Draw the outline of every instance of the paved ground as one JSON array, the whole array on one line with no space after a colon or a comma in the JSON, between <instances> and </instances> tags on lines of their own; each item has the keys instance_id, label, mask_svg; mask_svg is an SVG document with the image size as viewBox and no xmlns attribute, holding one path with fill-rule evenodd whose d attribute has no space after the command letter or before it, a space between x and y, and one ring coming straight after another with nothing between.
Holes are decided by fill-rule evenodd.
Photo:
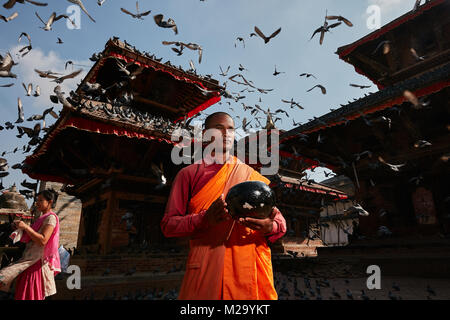
<instances>
[{"instance_id":1,"label":"paved ground","mask_svg":"<svg viewBox=\"0 0 450 320\"><path fill-rule=\"evenodd\" d=\"M404 300L443 299L450 300L450 240L439 236L425 237L416 236L412 238L386 239L372 240L364 244L342 247L327 248L319 250L318 258L293 258L288 255L274 255L273 264L276 288L280 299L317 299L316 280L327 279L329 287L323 284L319 288L320 293L319 297L325 300L338 298L333 294L333 287L343 300L348 300L347 291L352 294L353 299L362 299L363 293L370 299L382 300L400 298ZM367 289L367 278L372 274L367 274L367 268L371 265L377 265L380 269L380 275L381 289ZM298 290L293 289L296 279ZM311 289L307 286L309 278ZM432 290L427 290L428 285Z\"/></svg>"},{"instance_id":2,"label":"paved ground","mask_svg":"<svg viewBox=\"0 0 450 320\"><path fill-rule=\"evenodd\" d=\"M333 287L340 296L342 301L351 299L347 295L347 290L351 293L354 300L361 300L363 294L361 290L364 290L365 295L372 300L388 300L392 298L399 298L403 300L422 300L426 299L441 300L446 300L450 299L450 279L398 277L381 277L381 289L377 289L369 290L366 285L367 277L347 278L337 278L329 279L308 277L302 276L288 275L280 273L275 273L275 279L276 287L280 301L285 299L292 300L298 299L301 300L307 298L314 301L318 298L316 280L320 282L325 279L329 284L329 288L323 283L319 286L320 294L319 296L324 300L334 299L332 300L340 299L333 294ZM435 292L436 296L426 290L428 285ZM298 292L294 290L295 278L297 281ZM289 295L282 289L284 285L289 290ZM312 290L310 290L307 285L308 279ZM390 298L389 290L392 293ZM395 284L396 288L392 288Z\"/></svg>"}]
</instances>

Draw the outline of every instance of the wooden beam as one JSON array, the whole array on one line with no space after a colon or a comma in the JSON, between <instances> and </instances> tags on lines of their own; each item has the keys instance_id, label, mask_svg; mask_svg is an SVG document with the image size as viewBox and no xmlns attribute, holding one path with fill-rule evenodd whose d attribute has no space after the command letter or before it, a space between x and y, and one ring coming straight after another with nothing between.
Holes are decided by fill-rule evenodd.
<instances>
[{"instance_id":1,"label":"wooden beam","mask_svg":"<svg viewBox=\"0 0 450 320\"><path fill-rule=\"evenodd\" d=\"M117 199L121 199L128 200L138 201L163 204L167 203L168 197L169 196L155 195L141 194L131 193L123 191L115 191L115 196L116 194Z\"/></svg>"},{"instance_id":2,"label":"wooden beam","mask_svg":"<svg viewBox=\"0 0 450 320\"><path fill-rule=\"evenodd\" d=\"M124 174L115 169L106 170L95 168L90 170L91 174L91 175L96 177L97 178L107 178L112 177L116 180L126 180L136 182L140 182L152 184L159 184L159 180L158 180L154 178L150 178L135 176ZM167 186L171 186L171 182L169 180L166 184Z\"/></svg>"},{"instance_id":3,"label":"wooden beam","mask_svg":"<svg viewBox=\"0 0 450 320\"><path fill-rule=\"evenodd\" d=\"M388 32L386 35L387 41L388 39L391 43L391 47L390 51L386 56L390 69L391 73L395 73L399 68L399 59L398 52L395 47L394 49L392 44L393 44L397 43L395 38L393 34Z\"/></svg>"},{"instance_id":4,"label":"wooden beam","mask_svg":"<svg viewBox=\"0 0 450 320\"><path fill-rule=\"evenodd\" d=\"M337 135L331 134L332 135L328 135L328 139L331 139L333 145L338 154L343 155L347 155L351 153L346 150L346 149L339 147L344 144L343 143L339 141L338 142ZM348 141L352 141L352 139L349 139L345 145L347 146L349 143ZM337 154L333 152L332 154ZM345 162L345 159L344 160Z\"/></svg>"},{"instance_id":5,"label":"wooden beam","mask_svg":"<svg viewBox=\"0 0 450 320\"><path fill-rule=\"evenodd\" d=\"M356 213L352 213L347 215L345 215L341 213L333 215L322 217L320 217L319 221L320 223L327 222L338 221L350 219L354 219L359 217L359 215L356 211Z\"/></svg>"},{"instance_id":6,"label":"wooden beam","mask_svg":"<svg viewBox=\"0 0 450 320\"><path fill-rule=\"evenodd\" d=\"M157 146L156 148L155 144L152 143L151 142L150 147L148 147L144 155L138 165L137 168L142 169L143 167L152 156L153 158L153 156L157 150Z\"/></svg>"},{"instance_id":7,"label":"wooden beam","mask_svg":"<svg viewBox=\"0 0 450 320\"><path fill-rule=\"evenodd\" d=\"M448 142L443 141L442 143L435 143L431 146L423 149L418 149L411 147L410 152L406 153L402 153L401 155L393 157L392 156L384 160L388 162L397 163L407 162L411 162L417 159L428 157L435 155L440 155L449 152L449 146Z\"/></svg>"},{"instance_id":8,"label":"wooden beam","mask_svg":"<svg viewBox=\"0 0 450 320\"><path fill-rule=\"evenodd\" d=\"M78 194L82 193L91 188L103 181L102 179L97 178L93 178L80 186L74 189L73 191Z\"/></svg>"},{"instance_id":9,"label":"wooden beam","mask_svg":"<svg viewBox=\"0 0 450 320\"><path fill-rule=\"evenodd\" d=\"M444 25L442 23L444 21L439 20L441 23L442 24L433 23L433 27L432 28L434 32L435 38L436 36L436 41L438 48L439 51L441 52L443 49L445 45L446 39L443 34ZM433 21L436 22L438 21Z\"/></svg>"},{"instance_id":10,"label":"wooden beam","mask_svg":"<svg viewBox=\"0 0 450 320\"><path fill-rule=\"evenodd\" d=\"M413 141L416 141L422 138L422 135L419 129L418 130L418 126L415 125L406 112L403 112L401 116L400 115L401 122L404 127L409 134Z\"/></svg>"},{"instance_id":11,"label":"wooden beam","mask_svg":"<svg viewBox=\"0 0 450 320\"><path fill-rule=\"evenodd\" d=\"M298 171L293 170L282 167L280 167L280 171L284 171L289 173L296 174L294 175L301 177L299 178L306 176L306 173L305 173L301 171L300 172ZM293 159L292 162L296 161L298 160Z\"/></svg>"},{"instance_id":12,"label":"wooden beam","mask_svg":"<svg viewBox=\"0 0 450 320\"><path fill-rule=\"evenodd\" d=\"M150 195L152 196L148 196L144 199L142 201L153 203L158 203L163 204L167 203L168 199L168 197L160 196L156 196Z\"/></svg>"},{"instance_id":13,"label":"wooden beam","mask_svg":"<svg viewBox=\"0 0 450 320\"><path fill-rule=\"evenodd\" d=\"M61 161L63 165L67 167L69 170L74 168L72 166L70 163L63 159L64 155L62 152L61 148L59 151L61 152L57 152L58 157L60 161Z\"/></svg>"},{"instance_id":14,"label":"wooden beam","mask_svg":"<svg viewBox=\"0 0 450 320\"><path fill-rule=\"evenodd\" d=\"M180 110L170 106L165 105L149 99L137 96L135 96L134 99L135 101L151 105L152 106L165 110L169 111L175 114L179 114L180 112Z\"/></svg>"},{"instance_id":15,"label":"wooden beam","mask_svg":"<svg viewBox=\"0 0 450 320\"><path fill-rule=\"evenodd\" d=\"M318 213L320 212L320 208L316 207L307 206L299 205L294 205L282 203L278 203L277 206L278 208L278 206L282 207L286 207L294 209L305 210L313 210L318 212Z\"/></svg>"},{"instance_id":16,"label":"wooden beam","mask_svg":"<svg viewBox=\"0 0 450 320\"><path fill-rule=\"evenodd\" d=\"M376 138L378 142L382 147L384 149L386 149L389 144L390 146L391 139L387 139L385 134L382 131L379 124L372 124L372 125L370 128L371 131Z\"/></svg>"},{"instance_id":17,"label":"wooden beam","mask_svg":"<svg viewBox=\"0 0 450 320\"><path fill-rule=\"evenodd\" d=\"M103 163L100 164L102 165L108 162L111 163L112 159L110 156L109 150L102 145L98 140L101 139L105 139L105 136L103 135L93 134L89 134L89 139L95 147L96 147L103 159Z\"/></svg>"},{"instance_id":18,"label":"wooden beam","mask_svg":"<svg viewBox=\"0 0 450 320\"><path fill-rule=\"evenodd\" d=\"M381 72L381 73L390 74L390 73L389 69L385 66L376 61L371 59L364 55L357 52L354 52L353 54L355 58L356 58L362 62L367 64L373 68L377 71ZM381 75L384 76L383 74Z\"/></svg>"},{"instance_id":19,"label":"wooden beam","mask_svg":"<svg viewBox=\"0 0 450 320\"><path fill-rule=\"evenodd\" d=\"M430 70L442 64L445 64L450 58L450 49L447 50L435 55L430 58L426 58L424 61L420 61L402 69L390 75L390 78L396 81L402 79L408 78L410 76L415 74L419 74Z\"/></svg>"},{"instance_id":20,"label":"wooden beam","mask_svg":"<svg viewBox=\"0 0 450 320\"><path fill-rule=\"evenodd\" d=\"M112 217L114 213L118 208L118 200L115 196L115 192L111 192L107 200L107 206L104 211L105 214L102 214L102 221L100 221L99 229L102 225L102 223L105 225L104 228L108 232L103 232L103 237L98 241L101 246L101 254L105 254L111 250L112 244L112 225L113 219Z\"/></svg>"},{"instance_id":21,"label":"wooden beam","mask_svg":"<svg viewBox=\"0 0 450 320\"><path fill-rule=\"evenodd\" d=\"M295 211L296 214L295 215L287 213L285 213L285 215L294 216L301 216L309 218L319 218L320 213L314 214L309 213L300 211ZM282 211L284 210L280 209L281 212L284 212ZM289 206L284 206L285 208ZM282 207L281 205L280 207Z\"/></svg>"},{"instance_id":22,"label":"wooden beam","mask_svg":"<svg viewBox=\"0 0 450 320\"><path fill-rule=\"evenodd\" d=\"M131 181L149 183L154 184L158 184L159 182L160 181L154 178L139 177L130 175L123 174L119 174L115 177L118 179L128 180ZM168 182L165 184L169 186L172 184L169 182Z\"/></svg>"},{"instance_id":23,"label":"wooden beam","mask_svg":"<svg viewBox=\"0 0 450 320\"><path fill-rule=\"evenodd\" d=\"M83 163L89 168L95 167L94 166L94 165L88 161L87 162L86 158L81 157L71 146L70 144L66 144L65 147L68 151L72 153L79 161Z\"/></svg>"}]
</instances>

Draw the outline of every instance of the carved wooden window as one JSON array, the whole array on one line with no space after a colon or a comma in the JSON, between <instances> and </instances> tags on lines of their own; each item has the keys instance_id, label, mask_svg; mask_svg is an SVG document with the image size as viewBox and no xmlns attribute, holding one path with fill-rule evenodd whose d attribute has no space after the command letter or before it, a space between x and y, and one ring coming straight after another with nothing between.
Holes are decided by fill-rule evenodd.
<instances>
[{"instance_id":1,"label":"carved wooden window","mask_svg":"<svg viewBox=\"0 0 450 320\"><path fill-rule=\"evenodd\" d=\"M106 209L107 202L108 201L104 200L84 208L82 213L84 224L84 230L85 228L84 236L82 241L82 245L89 245L98 243L98 229L100 225L102 215L102 211Z\"/></svg>"}]
</instances>

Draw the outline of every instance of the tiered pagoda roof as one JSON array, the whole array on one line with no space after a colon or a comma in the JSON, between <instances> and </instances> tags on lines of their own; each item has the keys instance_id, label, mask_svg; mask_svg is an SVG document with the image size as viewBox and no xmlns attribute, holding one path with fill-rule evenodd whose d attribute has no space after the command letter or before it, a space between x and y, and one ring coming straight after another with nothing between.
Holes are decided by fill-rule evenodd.
<instances>
[{"instance_id":1,"label":"tiered pagoda roof","mask_svg":"<svg viewBox=\"0 0 450 320\"><path fill-rule=\"evenodd\" d=\"M337 53L340 59L354 66L355 71L369 78L381 89L419 74L449 61L450 57L450 45L448 35L450 31L450 23L448 18L450 7L449 1L443 0L430 0L416 9L408 12L382 27L353 43L338 48ZM389 44L389 53L384 54L382 44L386 42ZM410 50L414 49L419 56L425 56L425 59L416 59Z\"/></svg>"},{"instance_id":2,"label":"tiered pagoda roof","mask_svg":"<svg viewBox=\"0 0 450 320\"><path fill-rule=\"evenodd\" d=\"M172 132L183 124L183 120L193 116L220 100L222 88L216 80L198 75L192 70L186 71L167 62L162 63L152 55L141 52L129 44L114 38L107 42L103 51L97 55L96 62L76 90L66 97L56 90L53 98L64 105L59 118L46 134L31 156L26 158L23 172L36 179L72 184L83 181L87 176L101 172L106 175L121 166L130 166L140 154L147 162L161 147L167 153L173 144L171 137ZM136 150L130 150L129 138L135 139ZM149 168L149 163L141 163L134 168L139 169ZM111 159L119 159L120 165ZM125 67L127 72L120 71ZM99 85L98 89L91 89ZM98 134L102 134L101 140Z\"/></svg>"},{"instance_id":3,"label":"tiered pagoda roof","mask_svg":"<svg viewBox=\"0 0 450 320\"><path fill-rule=\"evenodd\" d=\"M364 152L360 148L371 148L375 152L388 151L390 159L405 160L398 156L399 149L387 145L394 145L387 137L402 129L408 136L403 139L405 144L414 144L417 140L436 137L437 147L447 132L444 118L448 117L440 101L448 102L450 79L450 23L448 19L450 12L450 1L432 0L405 14L377 30L355 42L337 49L337 53L341 59L353 65L356 71L366 76L376 83L380 90L349 102L322 116L282 134L280 138L280 153L293 157L292 146L296 147L300 157L321 162L321 165L332 169L345 166L344 161L353 161L356 153ZM404 94L410 91L420 102L426 101L429 106L417 111ZM389 52L383 52L382 43L389 41ZM420 57L414 57L410 49L415 50Z\"/></svg>"}]
</instances>

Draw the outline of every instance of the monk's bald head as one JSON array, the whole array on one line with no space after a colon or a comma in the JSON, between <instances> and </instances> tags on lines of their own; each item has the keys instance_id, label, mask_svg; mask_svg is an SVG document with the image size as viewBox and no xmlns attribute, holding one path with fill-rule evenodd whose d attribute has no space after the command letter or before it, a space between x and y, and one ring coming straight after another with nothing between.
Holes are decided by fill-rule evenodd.
<instances>
[{"instance_id":1,"label":"monk's bald head","mask_svg":"<svg viewBox=\"0 0 450 320\"><path fill-rule=\"evenodd\" d=\"M204 129L214 128L216 123L219 122L228 121L228 117L233 123L234 126L234 121L233 119L228 113L224 112L215 112L208 116L207 117L204 122Z\"/></svg>"},{"instance_id":2,"label":"monk's bald head","mask_svg":"<svg viewBox=\"0 0 450 320\"><path fill-rule=\"evenodd\" d=\"M210 115L205 119L203 133L203 137L204 141L212 142L216 140L215 144L224 152L228 152L233 147L235 134L235 127L233 118L229 114L225 112L217 112ZM216 150L217 153L220 150Z\"/></svg>"}]
</instances>

